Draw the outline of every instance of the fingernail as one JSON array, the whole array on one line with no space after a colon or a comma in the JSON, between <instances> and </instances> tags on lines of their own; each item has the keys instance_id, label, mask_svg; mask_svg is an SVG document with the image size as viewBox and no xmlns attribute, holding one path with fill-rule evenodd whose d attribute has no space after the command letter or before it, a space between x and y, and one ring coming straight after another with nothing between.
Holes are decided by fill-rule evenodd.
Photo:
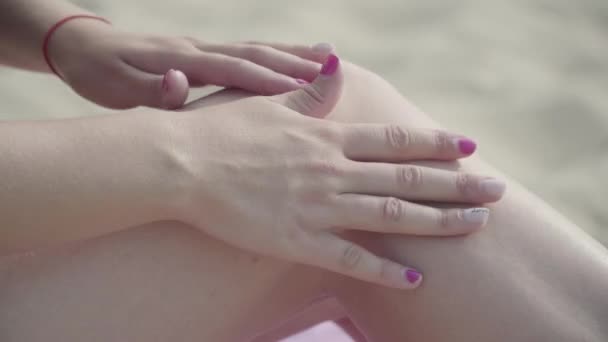
<instances>
[{"instance_id":1,"label":"fingernail","mask_svg":"<svg viewBox=\"0 0 608 342\"><path fill-rule=\"evenodd\" d=\"M309 82L305 80L297 78L294 80L299 84L308 84Z\"/></svg>"},{"instance_id":2,"label":"fingernail","mask_svg":"<svg viewBox=\"0 0 608 342\"><path fill-rule=\"evenodd\" d=\"M463 210L463 219L467 222L477 224L482 224L486 222L489 216L489 209L481 207L479 208L472 208Z\"/></svg>"},{"instance_id":3,"label":"fingernail","mask_svg":"<svg viewBox=\"0 0 608 342\"><path fill-rule=\"evenodd\" d=\"M327 54L331 53L334 49L333 45L329 43L323 42L313 45L312 47L312 51L319 54Z\"/></svg>"},{"instance_id":4,"label":"fingernail","mask_svg":"<svg viewBox=\"0 0 608 342\"><path fill-rule=\"evenodd\" d=\"M175 71L174 69L170 69L164 76L162 81L162 85L161 86L163 91L166 92L169 90L169 85L168 78L170 73L174 73Z\"/></svg>"},{"instance_id":5,"label":"fingernail","mask_svg":"<svg viewBox=\"0 0 608 342\"><path fill-rule=\"evenodd\" d=\"M475 151L477 146L475 142L473 140L466 138L455 138L454 143L460 152L467 155L473 154Z\"/></svg>"},{"instance_id":6,"label":"fingernail","mask_svg":"<svg viewBox=\"0 0 608 342\"><path fill-rule=\"evenodd\" d=\"M333 75L336 71L338 67L339 63L339 59L336 55L332 54L329 54L327 58L321 69L320 74L328 76Z\"/></svg>"},{"instance_id":7,"label":"fingernail","mask_svg":"<svg viewBox=\"0 0 608 342\"><path fill-rule=\"evenodd\" d=\"M407 269L405 272L404 276L407 281L412 284L419 282L422 276L421 273L416 270L412 269Z\"/></svg>"},{"instance_id":8,"label":"fingernail","mask_svg":"<svg viewBox=\"0 0 608 342\"><path fill-rule=\"evenodd\" d=\"M487 180L481 181L480 186L481 190L488 195L492 196L497 197L501 196L504 192L507 185L503 182L495 179L489 179Z\"/></svg>"}]
</instances>

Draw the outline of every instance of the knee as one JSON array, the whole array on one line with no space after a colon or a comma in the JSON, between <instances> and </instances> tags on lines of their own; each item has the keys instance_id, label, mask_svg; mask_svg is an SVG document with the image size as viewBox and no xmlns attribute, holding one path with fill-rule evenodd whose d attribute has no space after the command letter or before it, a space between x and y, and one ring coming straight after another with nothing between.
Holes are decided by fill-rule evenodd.
<instances>
[{"instance_id":1,"label":"knee","mask_svg":"<svg viewBox=\"0 0 608 342\"><path fill-rule=\"evenodd\" d=\"M382 76L362 66L353 63L348 61L342 60L342 65L344 74L347 81L347 86L357 84L364 85L367 87L392 87Z\"/></svg>"},{"instance_id":2,"label":"knee","mask_svg":"<svg viewBox=\"0 0 608 342\"><path fill-rule=\"evenodd\" d=\"M345 80L341 97L336 107L328 118L332 120L349 122L370 123L402 123L406 122L412 125L435 127L436 125L430 120L428 116L419 110L404 97L387 81L381 75L347 61L341 61Z\"/></svg>"}]
</instances>

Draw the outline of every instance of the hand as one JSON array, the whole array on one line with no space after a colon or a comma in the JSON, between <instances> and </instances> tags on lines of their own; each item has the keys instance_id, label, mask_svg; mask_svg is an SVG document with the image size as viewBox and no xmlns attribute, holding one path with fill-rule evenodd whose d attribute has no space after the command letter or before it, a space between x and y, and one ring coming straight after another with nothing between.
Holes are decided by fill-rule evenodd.
<instances>
[{"instance_id":1,"label":"hand","mask_svg":"<svg viewBox=\"0 0 608 342\"><path fill-rule=\"evenodd\" d=\"M377 256L338 235L344 228L388 233L441 236L470 233L484 226L488 217L488 208L476 208L443 210L410 202L425 200L470 203L483 203L499 200L505 184L493 178L396 163L417 159L453 160L467 156L473 152L472 142L464 137L445 132L392 125L338 123L309 117L320 117L328 114L339 98L343 78L337 57L330 55L319 76L314 82L296 91L270 97L254 97L208 108L203 116L199 110L178 112L170 116L175 151L179 161L184 195L175 216L215 237L238 247L258 253L316 266L375 283L398 288L414 288L421 283L421 275L417 271Z\"/></svg>"},{"instance_id":2,"label":"hand","mask_svg":"<svg viewBox=\"0 0 608 342\"><path fill-rule=\"evenodd\" d=\"M220 86L241 88L255 93L268 95L284 93L300 88L302 83L313 80L319 72L320 64L261 44L217 44L205 43L192 38L167 37L142 35L124 32L102 22L94 20L81 19L70 22L61 27L53 36L49 51L52 62L67 83L80 95L102 106L113 108L129 108L141 105L160 108L180 108L187 99L189 82L195 86L210 84ZM321 55L309 48L311 56Z\"/></svg>"}]
</instances>

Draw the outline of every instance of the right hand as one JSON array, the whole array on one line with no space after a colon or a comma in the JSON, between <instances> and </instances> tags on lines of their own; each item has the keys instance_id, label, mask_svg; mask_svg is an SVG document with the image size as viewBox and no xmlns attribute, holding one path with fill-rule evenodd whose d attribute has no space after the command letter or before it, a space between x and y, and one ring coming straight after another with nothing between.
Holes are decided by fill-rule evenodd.
<instances>
[{"instance_id":1,"label":"right hand","mask_svg":"<svg viewBox=\"0 0 608 342\"><path fill-rule=\"evenodd\" d=\"M311 81L319 71L320 64L262 44L233 43L223 44L208 43L192 38L136 34L120 30L97 20L76 20L63 26L53 36L50 52L52 61L65 82L80 95L102 106L119 109L129 108L142 105L160 108L180 108L186 100L190 85L214 85L244 89L258 94L273 95L299 89L304 81ZM308 52L307 57L321 56L312 47L300 50ZM181 70L179 74L171 69Z\"/></svg>"},{"instance_id":2,"label":"right hand","mask_svg":"<svg viewBox=\"0 0 608 342\"><path fill-rule=\"evenodd\" d=\"M486 224L488 216L487 208L439 209L410 201L436 201L470 203L483 203L496 201L502 197L504 183L493 178L396 163L422 159L453 160L470 155L472 142L461 136L445 132L404 126L369 124L348 124L316 119L329 113L339 98L343 77L338 59L331 55L322 72L314 82L296 91L270 97L257 96L207 108L204 113L199 110L178 112L171 115L176 152L185 181L181 182L186 196L181 198L177 216L182 220L227 243L256 253L316 266L378 284L405 289L418 287L422 279L417 271L377 256L357 245L336 235L343 228L389 233L440 236L472 233Z\"/></svg>"}]
</instances>

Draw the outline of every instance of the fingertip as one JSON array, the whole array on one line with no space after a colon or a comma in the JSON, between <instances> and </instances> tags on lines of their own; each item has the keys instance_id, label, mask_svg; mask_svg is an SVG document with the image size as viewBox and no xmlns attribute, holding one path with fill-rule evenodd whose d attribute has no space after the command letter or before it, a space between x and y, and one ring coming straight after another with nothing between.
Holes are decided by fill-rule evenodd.
<instances>
[{"instance_id":1,"label":"fingertip","mask_svg":"<svg viewBox=\"0 0 608 342\"><path fill-rule=\"evenodd\" d=\"M465 209L461 211L461 217L465 224L466 222L466 229L465 233L471 233L480 229L484 227L487 223L489 219L490 211L488 208L482 207L478 207L476 208L471 208Z\"/></svg>"},{"instance_id":2,"label":"fingertip","mask_svg":"<svg viewBox=\"0 0 608 342\"><path fill-rule=\"evenodd\" d=\"M379 283L398 289L410 290L419 287L423 280L422 273L415 268L406 266L392 261L384 260L381 267Z\"/></svg>"},{"instance_id":3,"label":"fingertip","mask_svg":"<svg viewBox=\"0 0 608 342\"><path fill-rule=\"evenodd\" d=\"M403 271L403 283L402 287L405 289L414 289L419 287L423 280L423 275L417 270L413 268L405 268Z\"/></svg>"},{"instance_id":4,"label":"fingertip","mask_svg":"<svg viewBox=\"0 0 608 342\"><path fill-rule=\"evenodd\" d=\"M319 42L321 43L314 44L311 48L313 52L317 54L326 55L335 52L335 48L331 43L323 42Z\"/></svg>"},{"instance_id":5,"label":"fingertip","mask_svg":"<svg viewBox=\"0 0 608 342\"><path fill-rule=\"evenodd\" d=\"M183 106L187 99L189 91L189 83L185 74L179 70L170 69L164 76L161 82L162 102L163 107L167 109L176 109Z\"/></svg>"},{"instance_id":6,"label":"fingertip","mask_svg":"<svg viewBox=\"0 0 608 342\"><path fill-rule=\"evenodd\" d=\"M504 195L506 191L506 184L504 181L494 178L488 178L481 181L479 184L480 189L482 194L488 197L488 202L495 202L501 199Z\"/></svg>"},{"instance_id":7,"label":"fingertip","mask_svg":"<svg viewBox=\"0 0 608 342\"><path fill-rule=\"evenodd\" d=\"M453 141L454 146L458 152L465 156L467 156L471 155L477 150L477 146L476 142L471 139L463 137L458 137L460 138L455 138Z\"/></svg>"},{"instance_id":8,"label":"fingertip","mask_svg":"<svg viewBox=\"0 0 608 342\"><path fill-rule=\"evenodd\" d=\"M340 65L340 59L334 54L329 54L324 62L320 72L320 75L329 76L331 76L335 74L338 69Z\"/></svg>"}]
</instances>

